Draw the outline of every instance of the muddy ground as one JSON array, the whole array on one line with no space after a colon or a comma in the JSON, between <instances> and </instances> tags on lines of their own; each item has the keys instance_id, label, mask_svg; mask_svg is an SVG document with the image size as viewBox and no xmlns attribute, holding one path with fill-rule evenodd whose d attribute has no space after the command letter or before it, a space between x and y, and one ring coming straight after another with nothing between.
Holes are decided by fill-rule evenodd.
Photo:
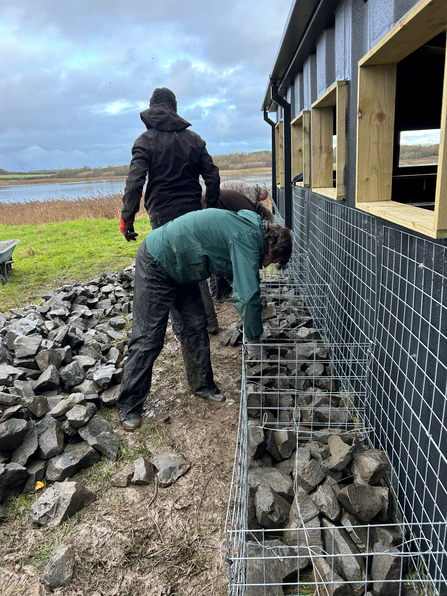
<instances>
[{"instance_id":1,"label":"muddy ground","mask_svg":"<svg viewBox=\"0 0 447 596\"><path fill-rule=\"evenodd\" d=\"M102 409L101 413L114 425L121 440L120 456L115 463L103 458L96 465L74 476L97 494L95 502L59 527L51 529L33 528L29 520L29 508L40 494L21 496L8 504L9 518L0 528L0 595L5 596L42 596L45 592L41 583L42 573L52 551L62 544L74 544L76 554L75 572L71 584L52 593L67 596L162 596L205 595L222 596L228 593L225 557L224 526L232 474L239 410L241 373L241 347L220 347L220 335L211 336L212 361L216 381L227 396L226 403L213 405L189 393L181 357L180 346L169 327L164 349L155 365L151 395L147 402L143 427L134 433L126 433L118 426L116 409ZM150 457L165 451L183 453L192 463L190 470L171 487L159 489L155 486L118 488L110 486L110 477L140 456ZM216 304L220 326L225 329L239 317L231 303Z\"/></svg>"}]
</instances>

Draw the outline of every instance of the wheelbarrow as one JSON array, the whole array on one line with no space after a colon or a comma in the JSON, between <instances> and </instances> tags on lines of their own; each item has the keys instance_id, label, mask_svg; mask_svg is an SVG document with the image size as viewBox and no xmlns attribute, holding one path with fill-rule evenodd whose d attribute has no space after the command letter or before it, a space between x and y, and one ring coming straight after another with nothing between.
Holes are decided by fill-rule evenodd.
<instances>
[{"instance_id":1,"label":"wheelbarrow","mask_svg":"<svg viewBox=\"0 0 447 596\"><path fill-rule=\"evenodd\" d=\"M8 278L8 274L12 267L13 260L12 256L15 246L21 241L18 239L0 241L0 275L2 279L2 283L5 284Z\"/></svg>"}]
</instances>

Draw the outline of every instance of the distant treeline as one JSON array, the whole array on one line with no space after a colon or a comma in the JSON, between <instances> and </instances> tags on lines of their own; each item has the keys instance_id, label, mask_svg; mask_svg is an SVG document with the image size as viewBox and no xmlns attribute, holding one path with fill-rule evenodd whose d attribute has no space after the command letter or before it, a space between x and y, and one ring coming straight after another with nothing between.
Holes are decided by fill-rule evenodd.
<instances>
[{"instance_id":1,"label":"distant treeline","mask_svg":"<svg viewBox=\"0 0 447 596\"><path fill-rule=\"evenodd\" d=\"M438 156L439 150L439 144L428 144L424 145L420 144L414 145L400 145L400 159L420 159L422 158Z\"/></svg>"},{"instance_id":2,"label":"distant treeline","mask_svg":"<svg viewBox=\"0 0 447 596\"><path fill-rule=\"evenodd\" d=\"M118 166L108 166L105 168L92 168L88 166L73 169L67 168L56 170L43 170L28 172L9 172L0 168L0 176L16 177L31 176L33 175L37 177L44 175L50 178L64 179L69 178L103 178L119 176L127 176L129 169L129 165L122 165ZM213 156L213 160L220 170L254 169L271 167L271 151L247 152Z\"/></svg>"}]
</instances>

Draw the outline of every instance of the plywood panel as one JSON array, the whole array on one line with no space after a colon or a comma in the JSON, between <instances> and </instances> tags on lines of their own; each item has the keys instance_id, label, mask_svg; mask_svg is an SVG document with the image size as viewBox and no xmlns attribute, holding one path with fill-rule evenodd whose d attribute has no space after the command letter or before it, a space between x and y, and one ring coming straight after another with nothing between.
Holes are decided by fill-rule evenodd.
<instances>
[{"instance_id":1,"label":"plywood panel","mask_svg":"<svg viewBox=\"0 0 447 596\"><path fill-rule=\"evenodd\" d=\"M303 143L303 180L304 186L310 187L310 111L304 111L302 121Z\"/></svg>"},{"instance_id":2,"label":"plywood panel","mask_svg":"<svg viewBox=\"0 0 447 596\"><path fill-rule=\"evenodd\" d=\"M391 64L376 66L359 67L358 96L357 151L356 204L374 201L391 201L393 152L394 122L396 83L396 64Z\"/></svg>"},{"instance_id":3,"label":"plywood panel","mask_svg":"<svg viewBox=\"0 0 447 596\"><path fill-rule=\"evenodd\" d=\"M327 187L332 187L333 175L333 106L329 107L319 108L312 109L312 121L311 125L312 131L311 139L312 151L312 188Z\"/></svg>"},{"instance_id":4,"label":"plywood panel","mask_svg":"<svg viewBox=\"0 0 447 596\"><path fill-rule=\"evenodd\" d=\"M284 188L284 156L283 133L283 121L277 123L275 128L276 150L276 180L277 184L280 188Z\"/></svg>"},{"instance_id":5,"label":"plywood panel","mask_svg":"<svg viewBox=\"0 0 447 596\"><path fill-rule=\"evenodd\" d=\"M303 141L302 118L293 120L291 127L291 157L292 175L292 179L298 174L303 172Z\"/></svg>"},{"instance_id":6,"label":"plywood panel","mask_svg":"<svg viewBox=\"0 0 447 596\"><path fill-rule=\"evenodd\" d=\"M337 147L336 145L336 198L340 200L346 198L347 170L347 122L348 100L348 87L345 81L340 81L337 86L336 121Z\"/></svg>"},{"instance_id":7,"label":"plywood panel","mask_svg":"<svg viewBox=\"0 0 447 596\"><path fill-rule=\"evenodd\" d=\"M331 85L327 91L320 96L312 105L312 109L315 108L321 108L325 107L334 106L336 102L336 94L337 82Z\"/></svg>"}]
</instances>

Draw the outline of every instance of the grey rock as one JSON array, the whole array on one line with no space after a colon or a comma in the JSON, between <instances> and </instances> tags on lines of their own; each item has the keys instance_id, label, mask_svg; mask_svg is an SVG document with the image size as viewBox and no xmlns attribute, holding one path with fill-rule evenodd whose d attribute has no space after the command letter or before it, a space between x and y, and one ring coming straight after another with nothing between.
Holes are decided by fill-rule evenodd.
<instances>
[{"instance_id":1,"label":"grey rock","mask_svg":"<svg viewBox=\"0 0 447 596\"><path fill-rule=\"evenodd\" d=\"M68 397L61 400L50 410L49 414L53 417L57 418L66 415L68 411L72 409L76 405L85 405L85 399L84 394L80 393L71 393Z\"/></svg>"},{"instance_id":2,"label":"grey rock","mask_svg":"<svg viewBox=\"0 0 447 596\"><path fill-rule=\"evenodd\" d=\"M117 457L119 448L119 439L115 434L112 427L103 417L97 414L88 422L86 426L79 429L79 434L87 443L106 456L110 460L115 461Z\"/></svg>"},{"instance_id":3,"label":"grey rock","mask_svg":"<svg viewBox=\"0 0 447 596\"><path fill-rule=\"evenodd\" d=\"M109 321L109 323L113 328L117 330L121 330L125 327L126 323L126 321L123 317L117 316L116 317L112 317Z\"/></svg>"},{"instance_id":4,"label":"grey rock","mask_svg":"<svg viewBox=\"0 0 447 596\"><path fill-rule=\"evenodd\" d=\"M294 433L288 430L280 430L275 432L276 443L280 456L284 459L290 458L296 446L296 437Z\"/></svg>"},{"instance_id":5,"label":"grey rock","mask_svg":"<svg viewBox=\"0 0 447 596\"><path fill-rule=\"evenodd\" d=\"M40 335L34 334L27 336L19 336L15 339L14 344L14 349L16 358L22 358L26 357L33 356L37 353L41 344L42 338Z\"/></svg>"},{"instance_id":6,"label":"grey rock","mask_svg":"<svg viewBox=\"0 0 447 596\"><path fill-rule=\"evenodd\" d=\"M277 469L286 474L294 474L296 466L301 467L309 463L311 459L311 455L309 449L306 447L299 447L293 455L289 458L275 465L276 469Z\"/></svg>"},{"instance_id":7,"label":"grey rock","mask_svg":"<svg viewBox=\"0 0 447 596\"><path fill-rule=\"evenodd\" d=\"M30 423L25 420L15 418L11 418L0 424L0 452L7 451L12 451L18 448L28 433Z\"/></svg>"},{"instance_id":8,"label":"grey rock","mask_svg":"<svg viewBox=\"0 0 447 596\"><path fill-rule=\"evenodd\" d=\"M96 383L92 380L85 379L83 382L73 388L73 391L78 393L82 393L86 395L97 393L101 391L101 387Z\"/></svg>"},{"instance_id":9,"label":"grey rock","mask_svg":"<svg viewBox=\"0 0 447 596\"><path fill-rule=\"evenodd\" d=\"M377 486L379 487L374 487L379 495L382 501L382 506L374 521L377 522L386 522L389 520L393 519L393 502L390 496L390 492L387 487Z\"/></svg>"},{"instance_id":10,"label":"grey rock","mask_svg":"<svg viewBox=\"0 0 447 596\"><path fill-rule=\"evenodd\" d=\"M45 431L39 434L39 456L43 459L49 459L61 453L64 448L64 434L59 421L54 419L46 424Z\"/></svg>"},{"instance_id":11,"label":"grey rock","mask_svg":"<svg viewBox=\"0 0 447 596\"><path fill-rule=\"evenodd\" d=\"M331 559L326 559L322 557L319 557L312 560L313 566L314 566L313 579L316 583L315 596L351 596L353 593L349 584L344 581L334 569L334 567L331 563Z\"/></svg>"},{"instance_id":12,"label":"grey rock","mask_svg":"<svg viewBox=\"0 0 447 596\"><path fill-rule=\"evenodd\" d=\"M14 389L20 397L22 397L29 398L34 396L35 394L31 382L27 380L17 380L14 384Z\"/></svg>"},{"instance_id":13,"label":"grey rock","mask_svg":"<svg viewBox=\"0 0 447 596\"><path fill-rule=\"evenodd\" d=\"M105 389L109 386L113 375L115 371L115 365L101 365L93 374L93 380L101 387Z\"/></svg>"},{"instance_id":14,"label":"grey rock","mask_svg":"<svg viewBox=\"0 0 447 596\"><path fill-rule=\"evenodd\" d=\"M391 547L397 547L402 545L403 539L402 533L398 526L391 526L389 525L383 526L374 525L370 527L370 535L372 544L378 543L382 544L384 551Z\"/></svg>"},{"instance_id":15,"label":"grey rock","mask_svg":"<svg viewBox=\"0 0 447 596\"><path fill-rule=\"evenodd\" d=\"M66 586L71 581L74 571L75 559L74 548L70 545L62 545L55 551L51 555L49 562L45 568L42 580L44 586L51 591Z\"/></svg>"},{"instance_id":16,"label":"grey rock","mask_svg":"<svg viewBox=\"0 0 447 596\"><path fill-rule=\"evenodd\" d=\"M89 356L83 355L77 355L72 359L75 361L80 365L82 369L86 372L92 367L96 364L97 360Z\"/></svg>"},{"instance_id":17,"label":"grey rock","mask_svg":"<svg viewBox=\"0 0 447 596\"><path fill-rule=\"evenodd\" d=\"M378 514L382 507L382 501L380 493L380 488L377 492L377 487L373 487L369 485L362 486L350 485L341 490L337 495L340 502L347 511L355 516L364 523L368 523Z\"/></svg>"},{"instance_id":18,"label":"grey rock","mask_svg":"<svg viewBox=\"0 0 447 596\"><path fill-rule=\"evenodd\" d=\"M315 460L311 459L310 461L302 466L297 467L295 471L295 480L298 485L308 492L312 491L319 484L326 478L325 474L323 470L317 463Z\"/></svg>"},{"instance_id":19,"label":"grey rock","mask_svg":"<svg viewBox=\"0 0 447 596\"><path fill-rule=\"evenodd\" d=\"M106 389L100 394L100 398L103 405L107 407L112 407L116 405L120 391L120 385L115 385L117 386L110 387Z\"/></svg>"},{"instance_id":20,"label":"grey rock","mask_svg":"<svg viewBox=\"0 0 447 596\"><path fill-rule=\"evenodd\" d=\"M48 390L57 389L60 383L60 377L59 373L57 369L54 365L50 365L39 377L36 382L34 386L34 391L37 393L41 393Z\"/></svg>"},{"instance_id":21,"label":"grey rock","mask_svg":"<svg viewBox=\"0 0 447 596\"><path fill-rule=\"evenodd\" d=\"M300 558L300 568L303 569L308 565L310 560L323 553L323 544L319 516L304 522L300 519L298 508L292 505L287 526L283 533L283 541L291 546L297 547Z\"/></svg>"},{"instance_id":22,"label":"grey rock","mask_svg":"<svg viewBox=\"0 0 447 596\"><path fill-rule=\"evenodd\" d=\"M23 379L25 376L25 372L15 367L11 366L7 364L0 364L0 385L12 386L16 380Z\"/></svg>"},{"instance_id":23,"label":"grey rock","mask_svg":"<svg viewBox=\"0 0 447 596\"><path fill-rule=\"evenodd\" d=\"M310 496L312 500L326 517L333 521L335 521L339 519L341 511L336 495L332 488L327 484L323 484L313 493Z\"/></svg>"},{"instance_id":24,"label":"grey rock","mask_svg":"<svg viewBox=\"0 0 447 596\"><path fill-rule=\"evenodd\" d=\"M139 485L146 485L150 484L154 481L155 473L153 464L148 460L142 457L134 461L134 473L131 480L132 484Z\"/></svg>"},{"instance_id":25,"label":"grey rock","mask_svg":"<svg viewBox=\"0 0 447 596\"><path fill-rule=\"evenodd\" d=\"M248 483L250 487L257 488L262 485L270 488L279 495L290 502L293 500L293 483L291 478L276 468L257 468L248 472Z\"/></svg>"},{"instance_id":26,"label":"grey rock","mask_svg":"<svg viewBox=\"0 0 447 596\"><path fill-rule=\"evenodd\" d=\"M65 449L61 454L54 457L50 460L46 472L46 479L50 481L62 481L74 475L79 471L97 462L101 458L96 450L84 441L76 444L68 444Z\"/></svg>"},{"instance_id":27,"label":"grey rock","mask_svg":"<svg viewBox=\"0 0 447 596\"><path fill-rule=\"evenodd\" d=\"M269 487L261 485L259 486L255 496L255 508L257 521L263 528L272 529L278 529L283 528L288 518L290 509L290 503L280 496Z\"/></svg>"},{"instance_id":28,"label":"grey rock","mask_svg":"<svg viewBox=\"0 0 447 596\"><path fill-rule=\"evenodd\" d=\"M265 443L266 449L274 459L278 462L282 461L282 458L279 452L276 440L276 431L270 430L265 430Z\"/></svg>"},{"instance_id":29,"label":"grey rock","mask_svg":"<svg viewBox=\"0 0 447 596\"><path fill-rule=\"evenodd\" d=\"M246 592L247 596L284 596L282 584L284 579L297 573L299 560L296 556L296 549L286 545L279 540L265 540L262 545L257 542L248 542L246 546L246 573L245 582L247 585Z\"/></svg>"},{"instance_id":30,"label":"grey rock","mask_svg":"<svg viewBox=\"0 0 447 596\"><path fill-rule=\"evenodd\" d=\"M31 417L28 411L21 405L15 405L17 406L12 406L6 409L3 413L0 419L0 424L11 418L20 419L30 420Z\"/></svg>"},{"instance_id":31,"label":"grey rock","mask_svg":"<svg viewBox=\"0 0 447 596\"><path fill-rule=\"evenodd\" d=\"M61 422L61 427L63 431L66 436L71 437L75 436L77 433L77 429L70 425L69 420L65 420Z\"/></svg>"},{"instance_id":32,"label":"grey rock","mask_svg":"<svg viewBox=\"0 0 447 596\"><path fill-rule=\"evenodd\" d=\"M325 550L330 555L340 555L334 558L334 566L337 573L342 577L349 582L353 593L359 596L365 592L366 568L364 559L346 530L338 527L324 517L322 519L323 532L322 531Z\"/></svg>"},{"instance_id":33,"label":"grey rock","mask_svg":"<svg viewBox=\"0 0 447 596\"><path fill-rule=\"evenodd\" d=\"M88 490L81 484L77 482L56 482L53 486L49 487L39 499L31 506L30 513L31 521L39 526L52 527L58 526L62 522L93 502L97 498L95 494Z\"/></svg>"},{"instance_id":34,"label":"grey rock","mask_svg":"<svg viewBox=\"0 0 447 596\"><path fill-rule=\"evenodd\" d=\"M26 483L23 489L22 493L35 493L35 488L36 482L44 480L46 467L48 462L45 460L39 459L35 459L29 463L26 467L29 475Z\"/></svg>"},{"instance_id":35,"label":"grey rock","mask_svg":"<svg viewBox=\"0 0 447 596\"><path fill-rule=\"evenodd\" d=\"M16 463L9 463L7 464L0 464L0 503L6 502L5 501L10 498L19 495L25 485L28 478L28 473L26 468Z\"/></svg>"},{"instance_id":36,"label":"grey rock","mask_svg":"<svg viewBox=\"0 0 447 596\"><path fill-rule=\"evenodd\" d=\"M66 418L70 425L75 428L78 429L86 425L92 416L84 405L74 405L66 414Z\"/></svg>"},{"instance_id":37,"label":"grey rock","mask_svg":"<svg viewBox=\"0 0 447 596\"><path fill-rule=\"evenodd\" d=\"M19 464L25 467L29 460L36 452L38 448L38 440L37 429L34 427L32 427L21 443L18 448L13 451L11 458L11 462Z\"/></svg>"},{"instance_id":38,"label":"grey rock","mask_svg":"<svg viewBox=\"0 0 447 596\"><path fill-rule=\"evenodd\" d=\"M383 451L371 449L362 453L358 453L355 455L351 464L351 471L354 477L354 482L357 484L369 484L373 485L379 482L385 475L389 467L387 456Z\"/></svg>"},{"instance_id":39,"label":"grey rock","mask_svg":"<svg viewBox=\"0 0 447 596\"><path fill-rule=\"evenodd\" d=\"M355 452L355 446L349 446L340 437L333 435L328 438L328 443L331 454L331 457L327 464L328 469L340 470L344 469L350 462Z\"/></svg>"},{"instance_id":40,"label":"grey rock","mask_svg":"<svg viewBox=\"0 0 447 596\"><path fill-rule=\"evenodd\" d=\"M73 361L64 367L60 371L60 376L62 380L67 387L73 387L79 384L83 381L85 377L85 373L84 371L77 361Z\"/></svg>"},{"instance_id":41,"label":"grey rock","mask_svg":"<svg viewBox=\"0 0 447 596\"><path fill-rule=\"evenodd\" d=\"M42 350L36 355L35 360L42 373L51 365L55 366L56 369L59 369L63 361L63 355L61 351L56 349L45 349L47 350Z\"/></svg>"},{"instance_id":42,"label":"grey rock","mask_svg":"<svg viewBox=\"0 0 447 596\"><path fill-rule=\"evenodd\" d=\"M305 523L316 518L320 513L319 509L305 490L298 486L297 488L292 506L299 511L299 519Z\"/></svg>"},{"instance_id":43,"label":"grey rock","mask_svg":"<svg viewBox=\"0 0 447 596\"><path fill-rule=\"evenodd\" d=\"M0 392L0 406L4 406L9 407L17 405L19 402L19 396L3 392Z\"/></svg>"},{"instance_id":44,"label":"grey rock","mask_svg":"<svg viewBox=\"0 0 447 596\"><path fill-rule=\"evenodd\" d=\"M262 456L264 452L265 448L264 431L257 422L251 420L248 422L247 435L248 458L250 463L253 460L259 460Z\"/></svg>"},{"instance_id":45,"label":"grey rock","mask_svg":"<svg viewBox=\"0 0 447 596\"><path fill-rule=\"evenodd\" d=\"M181 454L166 453L155 456L153 459L153 463L158 471L158 479L160 487L166 487L172 484L189 470L191 463Z\"/></svg>"},{"instance_id":46,"label":"grey rock","mask_svg":"<svg viewBox=\"0 0 447 596\"><path fill-rule=\"evenodd\" d=\"M374 546L374 551L378 554L374 554L371 570L373 582L372 586L375 594L379 596L398 596L401 592L402 585L400 581L402 564L402 555L396 548L385 548L379 543Z\"/></svg>"},{"instance_id":47,"label":"grey rock","mask_svg":"<svg viewBox=\"0 0 447 596\"><path fill-rule=\"evenodd\" d=\"M368 543L368 536L369 532L367 527L365 527L363 523L359 522L355 516L346 512L345 512L341 519L341 523L349 534L351 538L360 552L366 552ZM371 526L371 530L375 526Z\"/></svg>"},{"instance_id":48,"label":"grey rock","mask_svg":"<svg viewBox=\"0 0 447 596\"><path fill-rule=\"evenodd\" d=\"M132 480L135 470L134 464L130 464L124 469L112 476L111 481L111 485L117 487L127 487Z\"/></svg>"},{"instance_id":49,"label":"grey rock","mask_svg":"<svg viewBox=\"0 0 447 596\"><path fill-rule=\"evenodd\" d=\"M36 418L40 418L46 414L50 409L46 396L41 395L37 396L35 395L31 397L22 397L21 402Z\"/></svg>"}]
</instances>

